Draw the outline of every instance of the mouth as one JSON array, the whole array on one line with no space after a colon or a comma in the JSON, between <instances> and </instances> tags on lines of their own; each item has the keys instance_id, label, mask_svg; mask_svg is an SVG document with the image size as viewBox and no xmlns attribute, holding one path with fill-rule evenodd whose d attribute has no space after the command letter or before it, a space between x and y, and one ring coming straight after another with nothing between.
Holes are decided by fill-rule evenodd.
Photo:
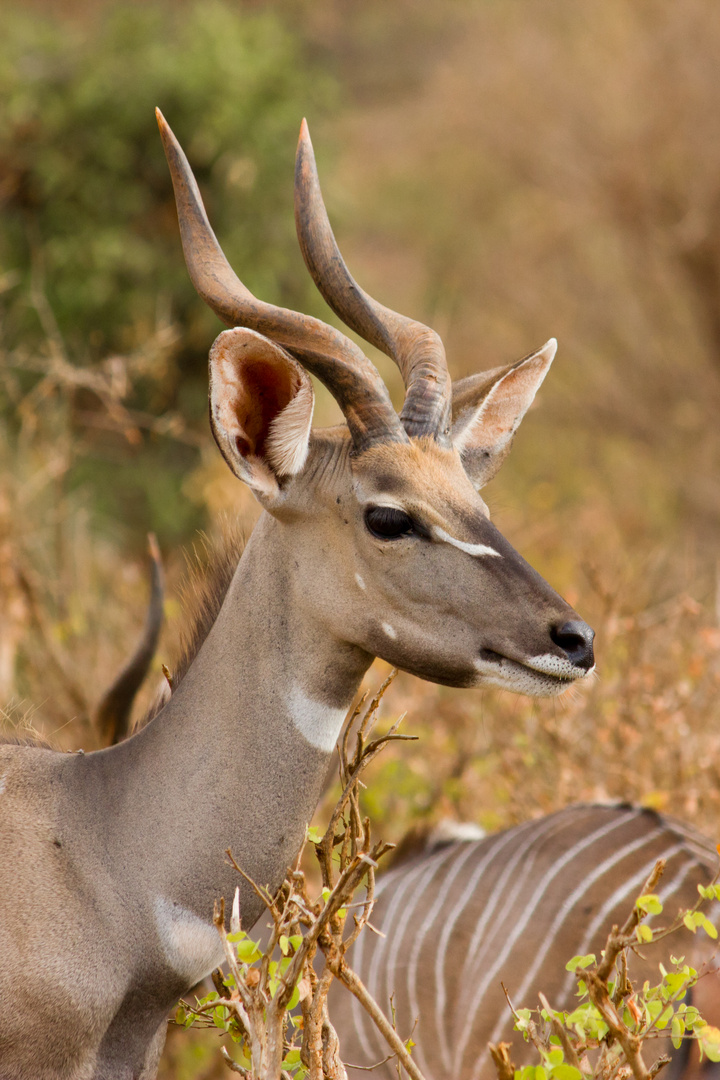
<instances>
[{"instance_id":1,"label":"mouth","mask_svg":"<svg viewBox=\"0 0 720 1080\"><path fill-rule=\"evenodd\" d=\"M595 670L595 666L588 669L573 665L568 661L550 654L533 657L524 662L513 660L490 649L482 649L480 657L476 660L474 665L479 677L479 682L484 685L493 685L518 693L536 697L555 696L562 694L569 686L588 677Z\"/></svg>"}]
</instances>

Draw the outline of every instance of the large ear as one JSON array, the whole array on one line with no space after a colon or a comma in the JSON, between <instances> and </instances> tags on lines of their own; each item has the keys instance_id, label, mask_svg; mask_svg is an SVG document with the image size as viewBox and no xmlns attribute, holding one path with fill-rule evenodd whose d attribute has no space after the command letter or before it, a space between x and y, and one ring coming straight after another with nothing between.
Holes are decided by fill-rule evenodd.
<instances>
[{"instance_id":1,"label":"large ear","mask_svg":"<svg viewBox=\"0 0 720 1080\"><path fill-rule=\"evenodd\" d=\"M221 332L210 350L210 416L213 433L222 454L235 475L247 483L261 502L268 507L279 495L281 479L300 473L307 457L314 402L312 384L305 370L281 347L257 332L242 327Z\"/></svg>"},{"instance_id":2,"label":"large ear","mask_svg":"<svg viewBox=\"0 0 720 1080\"><path fill-rule=\"evenodd\" d=\"M474 486L479 489L493 477L509 452L515 432L541 385L556 353L557 341L551 338L539 351L507 367L496 369L463 379L453 386L452 411L453 420L452 441Z\"/></svg>"}]
</instances>

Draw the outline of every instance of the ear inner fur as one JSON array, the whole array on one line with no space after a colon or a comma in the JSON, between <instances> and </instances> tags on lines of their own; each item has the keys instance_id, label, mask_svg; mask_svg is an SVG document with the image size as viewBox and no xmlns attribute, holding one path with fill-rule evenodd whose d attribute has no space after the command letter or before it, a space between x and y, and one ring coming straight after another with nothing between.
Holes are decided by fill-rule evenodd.
<instances>
[{"instance_id":1,"label":"ear inner fur","mask_svg":"<svg viewBox=\"0 0 720 1080\"><path fill-rule=\"evenodd\" d=\"M509 451L515 433L545 377L554 357L557 345L553 338L541 350L506 369L498 369L489 387L487 380L478 381L476 387L468 380L469 385L463 386L464 380L458 386L461 401L452 430L453 444L460 454L467 472L475 485L479 488L494 475Z\"/></svg>"},{"instance_id":2,"label":"ear inner fur","mask_svg":"<svg viewBox=\"0 0 720 1080\"><path fill-rule=\"evenodd\" d=\"M271 421L265 445L267 457L278 476L295 475L300 472L306 461L314 407L314 396L311 383L306 377L289 403Z\"/></svg>"},{"instance_id":3,"label":"ear inner fur","mask_svg":"<svg viewBox=\"0 0 720 1080\"><path fill-rule=\"evenodd\" d=\"M300 365L279 346L256 332L240 327L220 334L210 352L210 403L213 432L223 455L233 471L258 492L269 497L278 493L277 476L290 475L301 469L306 457L313 407L313 391L309 378Z\"/></svg>"}]
</instances>

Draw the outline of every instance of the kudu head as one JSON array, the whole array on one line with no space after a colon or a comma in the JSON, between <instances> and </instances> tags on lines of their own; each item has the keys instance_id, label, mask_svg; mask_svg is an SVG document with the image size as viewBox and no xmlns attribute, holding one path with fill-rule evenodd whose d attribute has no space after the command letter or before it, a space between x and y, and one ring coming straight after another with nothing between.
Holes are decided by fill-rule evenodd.
<instances>
[{"instance_id":1,"label":"kudu head","mask_svg":"<svg viewBox=\"0 0 720 1080\"><path fill-rule=\"evenodd\" d=\"M435 332L378 304L354 282L340 255L323 204L309 134L303 122L296 161L295 202L297 231L306 263L324 299L347 325L398 363L407 391L399 417L377 370L353 341L320 320L257 300L236 277L213 234L186 157L161 114L157 116L173 180L186 262L197 291L227 326L210 351L210 416L215 439L231 470L248 485L283 534L294 568L293 581L309 613L343 642L425 678L456 686L496 685L532 695L556 694L593 668L592 631L499 534L478 491L495 474L555 355L555 341L517 363L451 384L442 343ZM343 410L346 428L312 431L313 391L308 371L325 384Z\"/></svg>"}]
</instances>

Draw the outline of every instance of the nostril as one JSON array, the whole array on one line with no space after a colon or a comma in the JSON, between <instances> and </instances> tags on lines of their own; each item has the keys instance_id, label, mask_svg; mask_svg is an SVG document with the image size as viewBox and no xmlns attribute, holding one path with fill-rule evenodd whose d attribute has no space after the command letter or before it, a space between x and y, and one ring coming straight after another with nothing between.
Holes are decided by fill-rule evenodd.
<instances>
[{"instance_id":1,"label":"nostril","mask_svg":"<svg viewBox=\"0 0 720 1080\"><path fill-rule=\"evenodd\" d=\"M565 652L567 657L573 665L588 670L593 666L594 662L593 646L594 632L588 625L581 620L571 620L558 627L552 627L551 632L551 637L554 643Z\"/></svg>"}]
</instances>

